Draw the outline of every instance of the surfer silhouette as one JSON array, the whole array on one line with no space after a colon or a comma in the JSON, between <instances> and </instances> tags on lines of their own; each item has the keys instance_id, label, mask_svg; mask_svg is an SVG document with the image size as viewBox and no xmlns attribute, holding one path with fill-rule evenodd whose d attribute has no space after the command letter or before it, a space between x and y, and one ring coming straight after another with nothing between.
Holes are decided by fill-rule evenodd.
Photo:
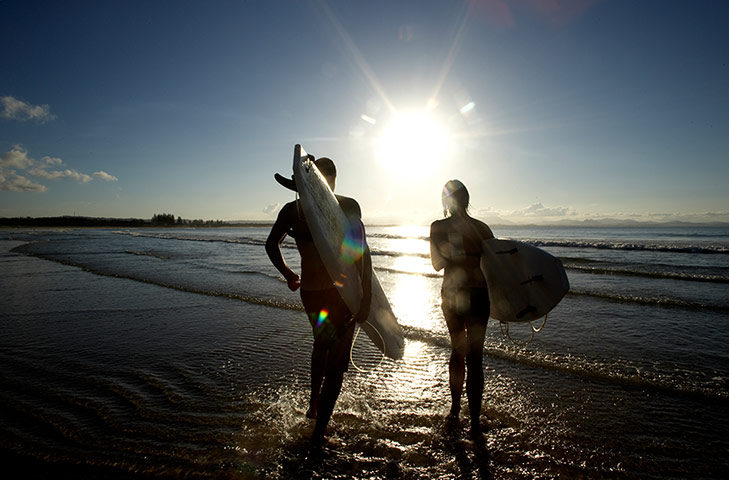
<instances>
[{"instance_id":1,"label":"surfer silhouette","mask_svg":"<svg viewBox=\"0 0 729 480\"><path fill-rule=\"evenodd\" d=\"M457 420L460 412L462 391L467 368L466 388L471 424L471 434L477 437L481 436L480 415L484 384L482 365L484 339L490 308L487 283L480 267L482 240L494 237L488 225L468 215L469 194L465 186L458 180L449 180L442 190L442 202L446 218L432 223L430 233L431 264L437 271L444 270L442 289L442 309L451 340L451 354L449 362L449 383L452 401L449 419Z\"/></svg>"},{"instance_id":2,"label":"surfer silhouette","mask_svg":"<svg viewBox=\"0 0 729 480\"><path fill-rule=\"evenodd\" d=\"M314 442L321 442L341 389L344 372L348 370L349 354L353 339L355 322L363 323L369 315L371 296L371 280L372 274L370 253L364 241L365 233L359 204L352 198L336 195L337 200L349 221L351 229L348 236L360 239L365 248L356 265L362 277L363 298L358 314L354 317L343 301L317 250L298 200L288 203L282 207L266 241L266 251L271 261L286 280L289 288L294 291L300 288L300 296L313 331L314 341L311 359L311 394L309 406L306 416L316 420L313 438ZM301 258L301 277L290 268L282 255L281 244L287 235L294 238ZM336 180L336 168L333 160L323 157L316 160L315 164L333 191ZM295 181L276 174L276 180L285 187L296 191Z\"/></svg>"}]
</instances>

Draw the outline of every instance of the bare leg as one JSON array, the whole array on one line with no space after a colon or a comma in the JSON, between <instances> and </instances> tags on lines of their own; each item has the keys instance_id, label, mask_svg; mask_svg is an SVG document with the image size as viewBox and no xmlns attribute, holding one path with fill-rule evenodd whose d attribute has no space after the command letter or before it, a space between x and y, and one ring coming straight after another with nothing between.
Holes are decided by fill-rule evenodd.
<instances>
[{"instance_id":1,"label":"bare leg","mask_svg":"<svg viewBox=\"0 0 729 480\"><path fill-rule=\"evenodd\" d=\"M482 403L484 380L483 368L482 363L486 324L482 319L472 319L472 322L468 322L467 331L468 352L466 356L467 371L466 388L469 406L469 410L471 421L471 429L473 434L477 435L481 433L480 424L480 415Z\"/></svg>"},{"instance_id":2,"label":"bare leg","mask_svg":"<svg viewBox=\"0 0 729 480\"><path fill-rule=\"evenodd\" d=\"M452 349L449 364L449 383L451 394L452 403L449 418L457 419L460 412L462 394L465 375L465 365L466 332L462 330L460 331L450 331Z\"/></svg>"},{"instance_id":3,"label":"bare leg","mask_svg":"<svg viewBox=\"0 0 729 480\"><path fill-rule=\"evenodd\" d=\"M310 405L306 415L307 418L316 419L318 414L320 394L327 362L328 350L318 348L314 347L311 360L311 392Z\"/></svg>"},{"instance_id":4,"label":"bare leg","mask_svg":"<svg viewBox=\"0 0 729 480\"><path fill-rule=\"evenodd\" d=\"M334 409L335 404L341 391L344 373L347 368L349 360L349 352L352 342L354 331L354 322L351 322L339 335L334 345L328 354L324 370L325 374L321 391L321 396L319 400L317 419L312 440L315 443L321 443L324 438L325 431L330 420Z\"/></svg>"},{"instance_id":5,"label":"bare leg","mask_svg":"<svg viewBox=\"0 0 729 480\"><path fill-rule=\"evenodd\" d=\"M458 417L460 410L460 405L463 388L463 384L465 373L465 365L464 358L456 352L452 350L449 365L449 383L451 394L452 403L449 415L454 418Z\"/></svg>"},{"instance_id":6,"label":"bare leg","mask_svg":"<svg viewBox=\"0 0 729 480\"><path fill-rule=\"evenodd\" d=\"M337 399L340 393L343 381L343 372L333 374L328 374L325 378L321 393L321 397L319 403L318 415L313 436L313 439L316 443L322 440L327 426L330 420Z\"/></svg>"}]
</instances>

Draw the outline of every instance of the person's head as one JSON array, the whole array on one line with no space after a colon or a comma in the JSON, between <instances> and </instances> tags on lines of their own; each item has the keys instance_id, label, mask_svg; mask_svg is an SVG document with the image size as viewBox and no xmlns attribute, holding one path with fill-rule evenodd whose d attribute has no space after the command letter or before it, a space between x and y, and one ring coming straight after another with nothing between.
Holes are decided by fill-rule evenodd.
<instances>
[{"instance_id":1,"label":"person's head","mask_svg":"<svg viewBox=\"0 0 729 480\"><path fill-rule=\"evenodd\" d=\"M445 216L451 215L458 211L462 211L466 212L469 206L470 196L464 184L458 180L449 180L444 186L442 192L442 203Z\"/></svg>"},{"instance_id":2,"label":"person's head","mask_svg":"<svg viewBox=\"0 0 729 480\"><path fill-rule=\"evenodd\" d=\"M333 191L335 187L336 177L337 173L335 164L332 160L326 157L321 157L314 162L317 167L324 177L332 190Z\"/></svg>"}]
</instances>

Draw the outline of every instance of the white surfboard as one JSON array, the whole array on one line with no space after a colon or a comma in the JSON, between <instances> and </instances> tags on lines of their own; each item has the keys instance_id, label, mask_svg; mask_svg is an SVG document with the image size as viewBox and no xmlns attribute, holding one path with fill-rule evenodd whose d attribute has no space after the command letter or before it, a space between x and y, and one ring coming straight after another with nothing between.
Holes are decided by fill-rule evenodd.
<instances>
[{"instance_id":1,"label":"white surfboard","mask_svg":"<svg viewBox=\"0 0 729 480\"><path fill-rule=\"evenodd\" d=\"M559 303L569 289L569 282L561 261L543 250L519 241L499 239L487 239L482 242L481 268L487 281L491 306L490 317L503 322L529 322L543 317Z\"/></svg>"},{"instance_id":2,"label":"white surfboard","mask_svg":"<svg viewBox=\"0 0 729 480\"><path fill-rule=\"evenodd\" d=\"M342 254L343 242L349 223L334 194L314 163L312 156L308 156L300 145L295 145L293 168L295 185L300 197L300 203L315 245L328 272L348 308L354 313L358 312L363 293L359 273L353 263L346 261ZM404 346L404 336L377 277L373 270L372 275L372 295L370 311L367 321L362 324L362 328L379 349L388 357L398 359L402 357Z\"/></svg>"}]
</instances>

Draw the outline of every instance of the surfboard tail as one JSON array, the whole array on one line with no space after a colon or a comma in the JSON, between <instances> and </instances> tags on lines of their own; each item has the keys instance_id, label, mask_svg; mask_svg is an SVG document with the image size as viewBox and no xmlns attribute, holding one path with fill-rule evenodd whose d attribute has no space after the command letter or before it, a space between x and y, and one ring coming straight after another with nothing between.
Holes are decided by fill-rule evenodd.
<instances>
[{"instance_id":1,"label":"surfboard tail","mask_svg":"<svg viewBox=\"0 0 729 480\"><path fill-rule=\"evenodd\" d=\"M370 322L368 321L362 324L362 328L378 349L386 356L394 360L399 360L403 357L404 351L404 339L385 332L380 332L378 328Z\"/></svg>"},{"instance_id":2,"label":"surfboard tail","mask_svg":"<svg viewBox=\"0 0 729 480\"><path fill-rule=\"evenodd\" d=\"M481 268L487 280L491 305L491 317L502 322L530 322L543 317L559 303L569 289L569 283L561 261L547 252L531 245L514 240L488 239L483 242Z\"/></svg>"}]
</instances>

